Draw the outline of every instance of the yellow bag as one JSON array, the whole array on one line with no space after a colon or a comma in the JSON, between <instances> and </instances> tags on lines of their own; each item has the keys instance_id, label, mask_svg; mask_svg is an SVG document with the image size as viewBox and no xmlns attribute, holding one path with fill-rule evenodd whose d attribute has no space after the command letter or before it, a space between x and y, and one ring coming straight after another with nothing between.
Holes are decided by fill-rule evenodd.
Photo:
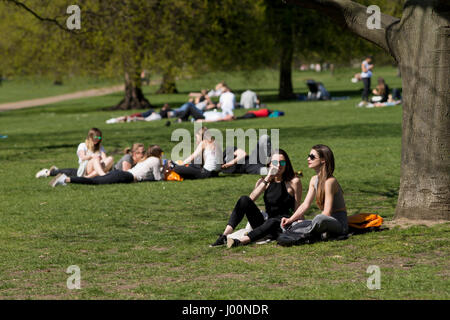
<instances>
[{"instance_id":1,"label":"yellow bag","mask_svg":"<svg viewBox=\"0 0 450 320\"><path fill-rule=\"evenodd\" d=\"M166 178L167 181L183 181L183 179L180 175L175 172L176 171L171 170L168 174Z\"/></svg>"},{"instance_id":2,"label":"yellow bag","mask_svg":"<svg viewBox=\"0 0 450 320\"><path fill-rule=\"evenodd\" d=\"M359 213L348 217L348 224L350 228L362 229L379 227L381 226L383 222L383 218L377 214L371 213Z\"/></svg>"}]
</instances>

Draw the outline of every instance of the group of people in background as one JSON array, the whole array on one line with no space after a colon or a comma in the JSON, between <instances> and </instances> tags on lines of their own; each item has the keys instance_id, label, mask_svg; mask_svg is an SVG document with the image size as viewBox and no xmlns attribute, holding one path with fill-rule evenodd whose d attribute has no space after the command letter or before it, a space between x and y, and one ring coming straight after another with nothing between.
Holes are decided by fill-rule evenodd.
<instances>
[{"instance_id":1,"label":"group of people in background","mask_svg":"<svg viewBox=\"0 0 450 320\"><path fill-rule=\"evenodd\" d=\"M277 117L285 114L277 110L271 110L264 108L262 112L250 111L243 116L237 117L233 114L236 108L253 109L259 109L262 105L256 93L250 90L246 90L241 94L240 103L237 103L235 94L230 89L225 82L220 82L211 90L202 90L199 92L191 92L189 95L189 100L178 108L172 109L168 104L164 104L158 113L152 109L145 112L136 113L129 115L112 118L106 121L107 124L126 122L143 121L151 121L165 119L175 118L177 122L189 121L206 122L233 121L233 120L246 119L257 117ZM216 103L211 99L217 96L220 100ZM168 120L167 125L171 125Z\"/></svg>"},{"instance_id":2,"label":"group of people in background","mask_svg":"<svg viewBox=\"0 0 450 320\"><path fill-rule=\"evenodd\" d=\"M244 150L234 147L229 147L223 152L214 137L207 128L201 127L195 134L197 146L194 152L181 162L163 161L163 151L159 145L151 145L146 149L143 143L136 143L130 148L124 149L124 154L118 162L114 163L113 157L107 155L102 143L104 139L101 131L97 128L90 129L86 138L77 148L78 168L60 169L54 166L49 169L43 169L36 173L36 178L55 176L50 183L53 187L74 183L93 185L165 180L168 171L172 170L185 179L201 179L215 177L222 171L226 173L256 174L261 176L256 183L254 190L247 196L241 196L232 211L224 231L210 247L225 245L229 247L244 245L266 237L275 239L286 230L295 225L306 234L316 234L328 232L338 235L347 233L347 215L342 188L333 176L334 168L334 156L330 148L324 145L313 146L307 158L309 167L317 172L310 182L307 195L302 203L302 186L300 178L295 172L287 152L281 149L272 150L270 136L262 135L255 149L248 155ZM232 234L246 215L252 229L249 233L237 238ZM312 220L305 220L305 214L315 198L321 213ZM263 194L265 209L261 211L254 202Z\"/></svg>"},{"instance_id":3,"label":"group of people in background","mask_svg":"<svg viewBox=\"0 0 450 320\"><path fill-rule=\"evenodd\" d=\"M401 95L398 89L393 90L391 93L389 88L384 79L385 78L379 77L378 79L376 88L372 90L373 97L370 100L369 98L371 86L371 79L373 75L374 64L372 62L373 59L372 56L367 56L361 64L361 73L357 73L351 81L355 83L362 80L363 84L362 101L358 105L358 107L379 107L392 106L396 105L401 104Z\"/></svg>"}]
</instances>

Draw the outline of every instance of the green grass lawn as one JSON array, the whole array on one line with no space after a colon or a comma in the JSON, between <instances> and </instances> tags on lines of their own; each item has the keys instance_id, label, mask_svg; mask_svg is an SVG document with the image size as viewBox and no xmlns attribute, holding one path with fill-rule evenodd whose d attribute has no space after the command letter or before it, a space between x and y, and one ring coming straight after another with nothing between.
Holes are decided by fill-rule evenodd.
<instances>
[{"instance_id":1,"label":"green grass lawn","mask_svg":"<svg viewBox=\"0 0 450 320\"><path fill-rule=\"evenodd\" d=\"M7 134L9 138L0 140L0 222L0 298L9 299L449 299L449 223L432 227L418 226L357 236L344 241L326 242L287 248L277 246L274 242L264 245L253 245L232 249L208 247L223 230L233 207L239 197L250 193L258 177L253 175L224 176L207 180L96 186L70 185L66 187L50 188L48 179L35 179L34 174L40 169L54 164L61 168L77 166L76 147L84 139L90 127L99 127L103 132L105 149L119 160L119 151L135 142L161 145L168 155L177 142L169 141L174 128L194 129L191 123L164 125L165 121L106 125L105 120L124 113L100 110L119 102L120 93L107 96L70 101L49 106L0 113L0 134ZM306 157L314 144L321 143L331 146L336 158L335 175L341 184L349 213L376 212L389 221L393 218L399 190L402 106L368 109L355 107L359 100L361 85L349 82L354 70L337 71L336 75L294 72L295 92L306 93L305 79L312 78L323 81L334 96L351 96L350 100L319 102L277 101L277 72L268 70L251 74L213 74L201 78L178 81L178 95L154 95L155 86L146 88L147 97L158 107L166 101L176 106L184 102L188 92L213 85L223 79L238 93L250 88L258 91L269 108L283 110L287 115L276 119L255 119L209 125L222 130L230 128L280 129L280 147L288 152L296 170L304 170L302 182L305 192L313 172L307 168ZM75 264L81 268L81 290L68 290L66 268ZM378 265L381 270L381 290L369 290L366 285L369 265ZM390 87L400 87L401 82L393 68L380 68ZM319 212L314 205L309 214L310 218Z\"/></svg>"}]
</instances>

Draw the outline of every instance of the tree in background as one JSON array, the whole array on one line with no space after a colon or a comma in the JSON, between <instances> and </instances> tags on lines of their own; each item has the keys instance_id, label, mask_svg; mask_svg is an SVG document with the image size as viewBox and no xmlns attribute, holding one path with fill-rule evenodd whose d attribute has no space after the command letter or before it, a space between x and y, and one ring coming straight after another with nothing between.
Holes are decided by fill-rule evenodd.
<instances>
[{"instance_id":1,"label":"tree in background","mask_svg":"<svg viewBox=\"0 0 450 320\"><path fill-rule=\"evenodd\" d=\"M285 0L303 7L317 10L331 17L335 23L345 27L360 37L377 45L390 54L399 64L402 76L403 88L403 108L401 174L399 195L396 211L396 218L403 217L413 219L441 219L450 220L450 160L449 156L450 100L449 90L450 84L450 24L450 3L446 0L406 0L401 19L385 14L381 14L381 29L367 29L367 7L356 2L345 0Z\"/></svg>"}]
</instances>

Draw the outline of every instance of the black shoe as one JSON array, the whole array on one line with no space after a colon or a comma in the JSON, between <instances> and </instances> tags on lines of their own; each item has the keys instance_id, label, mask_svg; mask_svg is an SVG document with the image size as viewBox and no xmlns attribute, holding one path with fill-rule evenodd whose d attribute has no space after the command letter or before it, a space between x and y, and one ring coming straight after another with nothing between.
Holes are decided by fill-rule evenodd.
<instances>
[{"instance_id":1,"label":"black shoe","mask_svg":"<svg viewBox=\"0 0 450 320\"><path fill-rule=\"evenodd\" d=\"M216 241L212 244L209 246L212 247L224 245L227 243L227 236L222 234L223 235L220 235Z\"/></svg>"},{"instance_id":2,"label":"black shoe","mask_svg":"<svg viewBox=\"0 0 450 320\"><path fill-rule=\"evenodd\" d=\"M240 241L241 240L230 238L228 238L227 241L227 248L237 247L241 245L242 245Z\"/></svg>"}]
</instances>

